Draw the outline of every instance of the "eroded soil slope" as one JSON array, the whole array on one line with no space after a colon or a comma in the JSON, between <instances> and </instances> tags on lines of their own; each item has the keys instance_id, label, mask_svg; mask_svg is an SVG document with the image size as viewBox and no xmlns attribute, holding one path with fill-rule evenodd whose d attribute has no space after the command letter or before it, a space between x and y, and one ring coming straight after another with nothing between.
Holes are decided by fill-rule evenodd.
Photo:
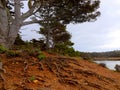
<instances>
[{"instance_id":1,"label":"eroded soil slope","mask_svg":"<svg viewBox=\"0 0 120 90\"><path fill-rule=\"evenodd\" d=\"M88 61L75 59L71 58L57 56L49 55L43 60L39 61L37 58L27 55L28 54L17 57L12 58L14 57L9 58L5 56L7 55L2 54L4 55L0 55L1 59L2 59L3 67L1 71L0 72L0 90L120 90L120 73L118 72L111 71L96 64Z\"/></svg>"}]
</instances>

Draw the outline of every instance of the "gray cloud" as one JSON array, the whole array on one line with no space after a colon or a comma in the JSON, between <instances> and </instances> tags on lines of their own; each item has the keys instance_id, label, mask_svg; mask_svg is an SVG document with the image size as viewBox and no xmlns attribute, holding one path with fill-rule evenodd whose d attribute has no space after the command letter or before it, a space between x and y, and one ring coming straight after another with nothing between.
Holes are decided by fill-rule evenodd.
<instances>
[{"instance_id":1,"label":"gray cloud","mask_svg":"<svg viewBox=\"0 0 120 90\"><path fill-rule=\"evenodd\" d=\"M119 34L116 33L120 33L119 21L120 19L120 10L119 12L120 5L120 1L118 0L115 1L111 0L101 0L101 8L99 10L101 11L101 15L96 22L90 23L86 23L74 25L70 24L67 28L70 33L71 31L72 36L73 36L71 40L75 43L74 47L76 50L83 51L104 51L118 49L120 48L120 44L117 42L120 42L120 40L117 38L120 38ZM113 33L113 37L112 35Z\"/></svg>"},{"instance_id":2,"label":"gray cloud","mask_svg":"<svg viewBox=\"0 0 120 90\"><path fill-rule=\"evenodd\" d=\"M72 36L71 40L75 43L74 48L79 51L105 51L109 50L120 49L120 39L119 41L120 35L120 17L120 0L101 0L101 4L100 9L101 15L96 22L88 23L88 22L80 24L70 24L67 26L67 30L72 34ZM25 40L29 40L33 38L38 38L41 36L37 34L36 33L34 30L39 30L39 26L37 25L32 25L24 27L21 29L25 28L28 30L21 30L22 32L23 37L21 37Z\"/></svg>"}]
</instances>

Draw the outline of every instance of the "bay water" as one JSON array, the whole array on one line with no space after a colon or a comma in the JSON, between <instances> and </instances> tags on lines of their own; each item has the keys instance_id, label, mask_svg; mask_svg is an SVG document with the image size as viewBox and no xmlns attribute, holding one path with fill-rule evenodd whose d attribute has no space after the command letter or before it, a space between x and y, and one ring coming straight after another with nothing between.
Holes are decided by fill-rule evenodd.
<instances>
[{"instance_id":1,"label":"bay water","mask_svg":"<svg viewBox=\"0 0 120 90\"><path fill-rule=\"evenodd\" d=\"M102 60L104 61L99 60L95 60L97 61L93 61L98 64L103 63L107 66L106 67L112 70L116 70L115 69L116 64L120 65L120 61L116 61L112 60L111 61L107 60Z\"/></svg>"}]
</instances>

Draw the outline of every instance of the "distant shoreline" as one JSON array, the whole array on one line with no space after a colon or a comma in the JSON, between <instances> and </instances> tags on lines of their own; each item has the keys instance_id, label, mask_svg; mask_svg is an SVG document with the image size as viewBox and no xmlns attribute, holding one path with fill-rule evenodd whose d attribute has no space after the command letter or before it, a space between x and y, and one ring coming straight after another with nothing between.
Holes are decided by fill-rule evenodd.
<instances>
[{"instance_id":1,"label":"distant shoreline","mask_svg":"<svg viewBox=\"0 0 120 90\"><path fill-rule=\"evenodd\" d=\"M111 61L109 60L116 61L120 61L120 57L104 57L98 58L96 57L92 59L95 61L100 60L102 61L105 60Z\"/></svg>"}]
</instances>

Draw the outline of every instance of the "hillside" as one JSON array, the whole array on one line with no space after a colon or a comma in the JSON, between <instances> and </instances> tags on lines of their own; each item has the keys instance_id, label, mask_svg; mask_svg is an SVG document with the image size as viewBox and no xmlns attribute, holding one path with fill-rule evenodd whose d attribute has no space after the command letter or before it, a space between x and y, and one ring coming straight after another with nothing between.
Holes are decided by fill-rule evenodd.
<instances>
[{"instance_id":1,"label":"hillside","mask_svg":"<svg viewBox=\"0 0 120 90\"><path fill-rule=\"evenodd\" d=\"M0 54L1 60L3 64L3 67L1 67L0 76L0 90L120 90L120 73L112 71L106 68L104 68L96 64L89 61L77 59L75 58L60 56L51 55L47 53L43 52L46 56L46 58L45 59L40 61L36 58L27 54L27 53L22 52L22 53L20 56L16 57L8 57L4 54Z\"/></svg>"},{"instance_id":2,"label":"hillside","mask_svg":"<svg viewBox=\"0 0 120 90\"><path fill-rule=\"evenodd\" d=\"M113 50L115 51L111 51L101 52L87 52L89 53L83 52L84 57L86 54L86 56L95 60L120 60L120 50Z\"/></svg>"}]
</instances>

